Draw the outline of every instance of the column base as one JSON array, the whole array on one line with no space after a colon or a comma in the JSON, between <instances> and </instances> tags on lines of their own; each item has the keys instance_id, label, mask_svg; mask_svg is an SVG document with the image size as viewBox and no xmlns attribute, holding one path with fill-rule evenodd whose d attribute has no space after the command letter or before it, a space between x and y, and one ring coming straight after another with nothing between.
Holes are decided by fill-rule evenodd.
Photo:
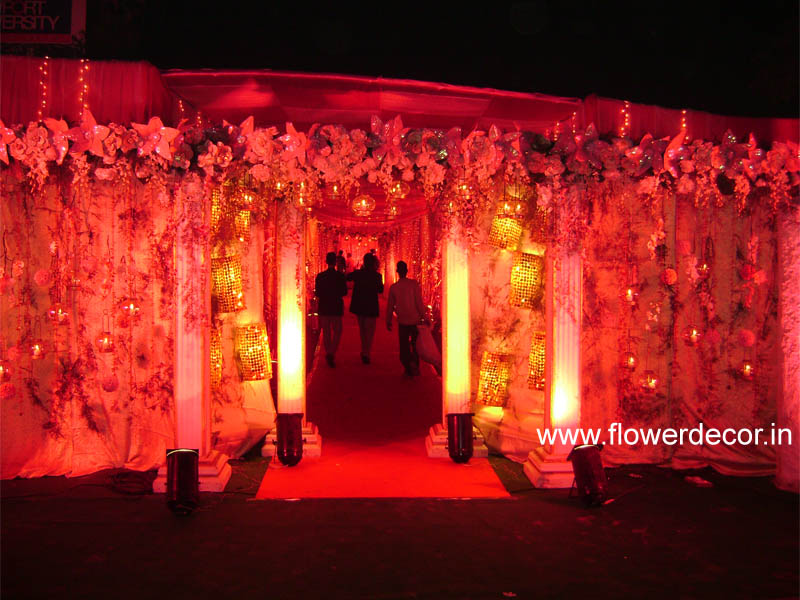
<instances>
[{"instance_id":1,"label":"column base","mask_svg":"<svg viewBox=\"0 0 800 600\"><path fill-rule=\"evenodd\" d=\"M431 427L425 441L427 453L429 458L450 458L448 447L448 430L440 423ZM483 437L479 429L473 426L473 458L487 458L489 453Z\"/></svg>"},{"instance_id":2,"label":"column base","mask_svg":"<svg viewBox=\"0 0 800 600\"><path fill-rule=\"evenodd\" d=\"M200 459L198 467L199 475L199 492L223 492L231 476L232 471L231 467L228 463L228 456L213 449L207 456ZM156 478L153 484L153 493L166 493L167 489L167 467L165 463L159 470Z\"/></svg>"},{"instance_id":3,"label":"column base","mask_svg":"<svg viewBox=\"0 0 800 600\"><path fill-rule=\"evenodd\" d=\"M303 458L320 458L321 452L322 438L318 431L318 428L313 424L309 422L304 425L302 429L303 445ZM262 449L262 457L274 457L277 453L277 427L273 427L267 434Z\"/></svg>"},{"instance_id":4,"label":"column base","mask_svg":"<svg viewBox=\"0 0 800 600\"><path fill-rule=\"evenodd\" d=\"M539 447L530 452L524 466L524 473L534 486L538 488L571 488L574 480L574 475L572 464L566 460L566 454L551 454L542 447Z\"/></svg>"}]
</instances>

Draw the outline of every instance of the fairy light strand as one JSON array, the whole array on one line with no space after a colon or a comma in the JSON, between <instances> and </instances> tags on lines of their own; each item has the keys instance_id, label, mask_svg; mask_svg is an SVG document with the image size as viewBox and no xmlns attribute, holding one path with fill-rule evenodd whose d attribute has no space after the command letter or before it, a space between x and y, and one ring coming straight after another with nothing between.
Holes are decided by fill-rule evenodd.
<instances>
[{"instance_id":1,"label":"fairy light strand","mask_svg":"<svg viewBox=\"0 0 800 600\"><path fill-rule=\"evenodd\" d=\"M627 100L623 102L623 106L620 111L622 118L622 122L619 128L619 137L622 138L628 137L630 133L630 102Z\"/></svg>"},{"instance_id":2,"label":"fairy light strand","mask_svg":"<svg viewBox=\"0 0 800 600\"><path fill-rule=\"evenodd\" d=\"M42 120L47 113L47 108L48 88L47 84L49 73L49 56L45 56L39 67L40 76L39 81L40 103L38 113L38 120Z\"/></svg>"},{"instance_id":3,"label":"fairy light strand","mask_svg":"<svg viewBox=\"0 0 800 600\"><path fill-rule=\"evenodd\" d=\"M89 59L80 59L78 88L79 86L78 97L78 106L81 112L85 111L89 109L89 84L88 80L89 64Z\"/></svg>"},{"instance_id":4,"label":"fairy light strand","mask_svg":"<svg viewBox=\"0 0 800 600\"><path fill-rule=\"evenodd\" d=\"M680 125L681 131L685 133L685 141L689 140L688 126L687 117L687 110L683 109L681 112L681 123Z\"/></svg>"}]
</instances>

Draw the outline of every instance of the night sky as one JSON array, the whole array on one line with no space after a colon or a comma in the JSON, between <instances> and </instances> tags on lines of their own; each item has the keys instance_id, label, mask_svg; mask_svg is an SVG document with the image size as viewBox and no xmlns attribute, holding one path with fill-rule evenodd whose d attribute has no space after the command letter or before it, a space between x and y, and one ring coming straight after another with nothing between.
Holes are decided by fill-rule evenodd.
<instances>
[{"instance_id":1,"label":"night sky","mask_svg":"<svg viewBox=\"0 0 800 600\"><path fill-rule=\"evenodd\" d=\"M581 98L592 94L673 108L688 108L722 114L762 117L798 117L798 54L798 1L717 0L688 2L564 2L545 0L525 2L486 1L470 7L465 3L370 2L369 7L349 8L333 1L316 8L305 2L192 2L157 0L88 1L87 17L87 53L90 59L148 60L160 68L254 68L406 78Z\"/></svg>"}]
</instances>

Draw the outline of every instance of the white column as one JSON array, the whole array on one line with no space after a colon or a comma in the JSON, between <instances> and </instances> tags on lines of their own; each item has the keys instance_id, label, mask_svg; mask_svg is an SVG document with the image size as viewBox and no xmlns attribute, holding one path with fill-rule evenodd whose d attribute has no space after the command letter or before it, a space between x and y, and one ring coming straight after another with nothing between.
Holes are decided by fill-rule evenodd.
<instances>
[{"instance_id":1,"label":"white column","mask_svg":"<svg viewBox=\"0 0 800 600\"><path fill-rule=\"evenodd\" d=\"M582 263L579 252L562 252L554 259L548 256L547 265L547 294L546 305L547 337L546 354L548 385L545 398L545 429L577 429L580 425L580 370L580 325L582 302ZM572 466L565 459L571 448L559 442L551 446L538 448L530 452L524 467L526 475L536 487L553 488L571 487L573 477Z\"/></svg>"},{"instance_id":2,"label":"white column","mask_svg":"<svg viewBox=\"0 0 800 600\"><path fill-rule=\"evenodd\" d=\"M211 448L211 419L209 351L210 339L209 325L211 312L210 262L208 240L199 240L189 233L195 224L192 219L201 214L207 224L210 216L208 199L195 198L185 194L181 187L176 194L176 207L179 217L175 240L176 286L174 364L174 391L176 430L175 448L197 449L199 453L199 491L223 491L232 472L227 457ZM159 471L154 487L156 493L166 492L166 464ZM188 314L194 315L193 319L187 319Z\"/></svg>"},{"instance_id":3,"label":"white column","mask_svg":"<svg viewBox=\"0 0 800 600\"><path fill-rule=\"evenodd\" d=\"M775 483L779 488L796 492L800 491L800 215L785 212L778 215L779 267L779 314L781 330L782 361L781 365L782 391L778 398L776 427L790 429L792 443L788 444L784 433L784 443L776 447L777 467Z\"/></svg>"},{"instance_id":4,"label":"white column","mask_svg":"<svg viewBox=\"0 0 800 600\"><path fill-rule=\"evenodd\" d=\"M305 349L305 279L303 213L292 204L287 202L279 208L280 235L278 253L278 364L278 413L289 414L305 413L306 388Z\"/></svg>"},{"instance_id":5,"label":"white column","mask_svg":"<svg viewBox=\"0 0 800 600\"><path fill-rule=\"evenodd\" d=\"M465 414L471 412L471 341L470 318L469 269L468 252L465 240L457 229L452 229L444 242L442 261L443 271L442 306L443 345L443 422L432 427L426 442L429 457L449 457L447 446L447 414ZM474 457L488 456L488 450L481 439L477 440L473 452Z\"/></svg>"}]
</instances>

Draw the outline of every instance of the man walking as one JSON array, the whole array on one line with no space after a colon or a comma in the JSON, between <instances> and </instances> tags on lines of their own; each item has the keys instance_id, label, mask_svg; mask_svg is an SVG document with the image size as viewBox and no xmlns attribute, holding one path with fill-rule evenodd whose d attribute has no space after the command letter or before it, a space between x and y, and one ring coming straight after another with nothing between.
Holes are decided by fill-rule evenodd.
<instances>
[{"instance_id":1,"label":"man walking","mask_svg":"<svg viewBox=\"0 0 800 600\"><path fill-rule=\"evenodd\" d=\"M397 314L398 324L399 348L400 360L404 367L404 375L408 377L419 375L419 358L416 348L416 342L418 335L417 325L425 316L425 306L422 300L421 289L417 281L407 278L408 268L404 261L399 261L396 268L399 280L390 287L388 295L386 314L386 321L387 329L391 331L393 314Z\"/></svg>"},{"instance_id":2,"label":"man walking","mask_svg":"<svg viewBox=\"0 0 800 600\"><path fill-rule=\"evenodd\" d=\"M327 363L331 367L335 367L335 354L340 342L342 331L342 318L344 310L343 298L347 293L346 275L336 270L337 256L333 251L326 254L327 269L316 276L314 294L318 299L318 310L320 327L322 331Z\"/></svg>"}]
</instances>

